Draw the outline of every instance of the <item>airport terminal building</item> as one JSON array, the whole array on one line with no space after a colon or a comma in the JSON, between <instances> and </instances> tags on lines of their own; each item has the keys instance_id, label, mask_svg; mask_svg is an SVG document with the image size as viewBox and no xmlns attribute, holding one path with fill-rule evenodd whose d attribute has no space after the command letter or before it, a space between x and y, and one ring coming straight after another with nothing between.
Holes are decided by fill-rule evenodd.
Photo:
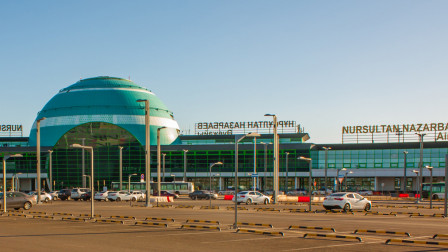
<instances>
[{"instance_id":1,"label":"airport terminal building","mask_svg":"<svg viewBox=\"0 0 448 252\"><path fill-rule=\"evenodd\" d=\"M182 180L194 182L197 188L208 189L210 177L213 189L225 189L234 185L235 173L235 138L241 134L256 132L261 135L256 138L245 138L238 144L239 184L246 188L253 187L254 178L259 189L273 190L273 128L272 117L264 117L264 121L248 122L203 122L195 124L195 133L187 135L182 134L171 110L152 92L129 80L103 76L82 80L60 90L44 107L38 114L28 137L23 137L22 125L0 125L0 156L21 153L23 157L6 159L7 190L14 185L24 191L36 190L37 168L36 145L40 145L42 188L55 190L74 187L85 187L90 173L90 154L82 149L71 148L73 144L92 146L94 150L94 184L100 189L120 180L120 167L122 167L122 180L127 182L129 174L140 174L133 177L133 181L140 181L140 175L145 173L145 104L144 100L149 101L151 161L151 181L157 181L157 147L158 133L162 152L163 181ZM420 166L432 166L434 181L441 181L445 174L445 157L448 152L447 132L446 123L400 125L350 126L342 128L342 140L340 144L314 144L309 141L310 137L296 122L279 120L277 129L279 134L279 186L282 191L308 187L309 175L309 164L297 158L302 156L312 159L312 183L315 190L323 187L326 173L328 186L332 188L337 180L343 181L348 190L366 190L390 192L403 191L405 184L408 191L416 191L418 187L417 172ZM429 169L423 168L424 183L429 181ZM221 161L224 165L215 165L210 174L210 164Z\"/></svg>"}]
</instances>

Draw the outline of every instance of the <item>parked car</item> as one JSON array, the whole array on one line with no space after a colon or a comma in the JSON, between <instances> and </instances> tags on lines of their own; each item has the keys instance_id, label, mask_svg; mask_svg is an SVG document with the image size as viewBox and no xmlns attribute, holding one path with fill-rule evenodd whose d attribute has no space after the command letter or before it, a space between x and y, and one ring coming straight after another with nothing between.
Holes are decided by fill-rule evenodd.
<instances>
[{"instance_id":1,"label":"parked car","mask_svg":"<svg viewBox=\"0 0 448 252\"><path fill-rule=\"evenodd\" d=\"M162 196L166 196L175 198L179 198L179 195L175 193L173 193L166 191L161 191L160 195ZM158 193L156 192L152 194L154 195L152 196L158 196Z\"/></svg>"},{"instance_id":2,"label":"parked car","mask_svg":"<svg viewBox=\"0 0 448 252\"><path fill-rule=\"evenodd\" d=\"M120 191L118 192L110 192L108 195L108 199L112 201L136 201L138 200L138 196L127 191Z\"/></svg>"},{"instance_id":3,"label":"parked car","mask_svg":"<svg viewBox=\"0 0 448 252\"><path fill-rule=\"evenodd\" d=\"M80 199L83 193L84 194L86 193L90 190L87 188L73 188L71 192L71 198L75 200L76 201Z\"/></svg>"},{"instance_id":4,"label":"parked car","mask_svg":"<svg viewBox=\"0 0 448 252\"><path fill-rule=\"evenodd\" d=\"M219 196L215 193L209 191L201 190L197 190L199 191L195 191L189 194L189 196L192 200L203 199L217 199L218 197Z\"/></svg>"},{"instance_id":5,"label":"parked car","mask_svg":"<svg viewBox=\"0 0 448 252\"><path fill-rule=\"evenodd\" d=\"M82 200L86 201L91 200L91 191L89 191L85 193L80 196L80 200Z\"/></svg>"},{"instance_id":6,"label":"parked car","mask_svg":"<svg viewBox=\"0 0 448 252\"><path fill-rule=\"evenodd\" d=\"M58 200L58 191L52 191L48 193L52 196L52 200Z\"/></svg>"},{"instance_id":7,"label":"parked car","mask_svg":"<svg viewBox=\"0 0 448 252\"><path fill-rule=\"evenodd\" d=\"M358 194L362 195L363 196L372 196L373 194L373 192L369 190L361 190L357 192L359 193Z\"/></svg>"},{"instance_id":8,"label":"parked car","mask_svg":"<svg viewBox=\"0 0 448 252\"><path fill-rule=\"evenodd\" d=\"M295 196L306 195L307 193L307 191L303 188L298 188L291 191L289 191L288 190L287 195L291 196Z\"/></svg>"},{"instance_id":9,"label":"parked car","mask_svg":"<svg viewBox=\"0 0 448 252\"><path fill-rule=\"evenodd\" d=\"M24 210L28 210L32 208L31 207L37 203L33 196L32 195L28 195L24 193L20 192L7 192L6 195L6 208L13 208L16 210L20 210L18 209L23 208ZM3 193L0 193L0 205L3 209Z\"/></svg>"},{"instance_id":10,"label":"parked car","mask_svg":"<svg viewBox=\"0 0 448 252\"><path fill-rule=\"evenodd\" d=\"M339 193L334 193L326 197L323 202L323 206L326 210L337 209L342 209L343 211L358 210L363 210L367 211L371 210L372 204L369 200L356 193L346 192L337 192Z\"/></svg>"},{"instance_id":11,"label":"parked car","mask_svg":"<svg viewBox=\"0 0 448 252\"><path fill-rule=\"evenodd\" d=\"M103 192L99 192L95 193L94 200L103 201L101 200L108 201L109 201L108 196L111 191L101 191Z\"/></svg>"},{"instance_id":12,"label":"parked car","mask_svg":"<svg viewBox=\"0 0 448 252\"><path fill-rule=\"evenodd\" d=\"M333 191L330 189L325 190L325 188L320 188L320 189L313 191L312 192L313 195L322 195L331 194Z\"/></svg>"},{"instance_id":13,"label":"parked car","mask_svg":"<svg viewBox=\"0 0 448 252\"><path fill-rule=\"evenodd\" d=\"M43 202L48 202L52 200L52 199L51 195L45 192L41 192L40 196L40 200ZM32 191L28 193L28 195L33 196L36 202L37 202L37 192L33 191Z\"/></svg>"},{"instance_id":14,"label":"parked car","mask_svg":"<svg viewBox=\"0 0 448 252\"><path fill-rule=\"evenodd\" d=\"M58 198L62 200L70 200L71 198L71 190L69 189L61 189L58 193Z\"/></svg>"},{"instance_id":15,"label":"parked car","mask_svg":"<svg viewBox=\"0 0 448 252\"><path fill-rule=\"evenodd\" d=\"M237 194L237 204L244 203L248 204L246 205L253 204L269 204L270 202L270 197L267 196L259 192L255 191L242 191ZM234 199L231 200L234 201Z\"/></svg>"},{"instance_id":16,"label":"parked car","mask_svg":"<svg viewBox=\"0 0 448 252\"><path fill-rule=\"evenodd\" d=\"M139 190L135 190L131 191L131 194L136 195L137 199L137 201L142 201L147 198L146 197L146 196L144 192Z\"/></svg>"}]
</instances>

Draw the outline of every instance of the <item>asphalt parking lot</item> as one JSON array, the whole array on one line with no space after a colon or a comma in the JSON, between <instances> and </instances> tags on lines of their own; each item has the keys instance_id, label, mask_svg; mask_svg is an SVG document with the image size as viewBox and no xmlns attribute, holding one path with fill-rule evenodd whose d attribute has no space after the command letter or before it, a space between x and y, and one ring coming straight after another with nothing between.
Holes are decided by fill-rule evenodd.
<instances>
[{"instance_id":1,"label":"asphalt parking lot","mask_svg":"<svg viewBox=\"0 0 448 252\"><path fill-rule=\"evenodd\" d=\"M231 227L234 222L234 205L231 201L217 200L212 201L213 206L220 209L206 209L209 204L206 200L193 201L187 198L182 198L172 203L162 203L155 207L147 208L140 202L132 205L128 202L95 202L95 214L102 215L96 220L115 221L119 222L94 222L81 214L90 214L90 202L60 201L35 206L30 210L0 217L0 243L1 251L31 250L36 251L166 251L172 250L193 251L245 251L249 250L268 251L403 251L434 251L448 249L447 245L404 243L399 240L448 243L448 238L440 237L432 239L435 234L448 234L448 220L438 216L443 213L440 202L435 203L436 209L427 209L428 204L417 204L388 201L374 202L372 211L368 214L364 212L342 213L326 213L320 205L313 205L313 212L296 212L308 209L308 205L296 203L273 205L239 205L243 208L238 211L238 222L249 223L239 225L240 233ZM365 232L369 230L398 232L394 234ZM139 221L154 223L161 223L156 226L145 224L134 224ZM399 239L386 245L387 239ZM208 221L213 223L193 222L193 220ZM195 225L200 227L189 227L185 225ZM325 229L311 229L319 226ZM425 215L409 217L413 214ZM297 227L306 225L307 229ZM74 218L69 221L62 218ZM154 219L145 221L146 217ZM160 220L163 218L175 220ZM251 224L265 224L256 226Z\"/></svg>"}]
</instances>

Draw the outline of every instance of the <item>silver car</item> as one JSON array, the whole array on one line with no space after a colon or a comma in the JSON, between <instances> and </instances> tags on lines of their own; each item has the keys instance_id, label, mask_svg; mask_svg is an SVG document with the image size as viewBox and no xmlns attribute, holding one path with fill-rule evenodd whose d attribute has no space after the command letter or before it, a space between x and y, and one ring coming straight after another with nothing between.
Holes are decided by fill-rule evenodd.
<instances>
[{"instance_id":1,"label":"silver car","mask_svg":"<svg viewBox=\"0 0 448 252\"><path fill-rule=\"evenodd\" d=\"M323 202L323 207L327 210L338 209L342 209L343 211L358 210L363 210L367 211L371 210L372 204L369 200L356 193L348 192L337 192L339 193L334 193L326 197Z\"/></svg>"},{"instance_id":2,"label":"silver car","mask_svg":"<svg viewBox=\"0 0 448 252\"><path fill-rule=\"evenodd\" d=\"M270 198L267 196L266 196L259 192L255 191L242 191L237 194L237 204L244 203L248 204L246 205L253 204L269 204L270 202ZM234 199L231 200L234 201Z\"/></svg>"}]
</instances>

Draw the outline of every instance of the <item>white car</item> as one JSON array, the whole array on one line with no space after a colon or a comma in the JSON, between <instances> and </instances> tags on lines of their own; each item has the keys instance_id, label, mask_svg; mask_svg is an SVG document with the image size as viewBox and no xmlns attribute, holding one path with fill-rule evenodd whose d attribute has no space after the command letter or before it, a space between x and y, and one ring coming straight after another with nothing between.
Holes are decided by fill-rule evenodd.
<instances>
[{"instance_id":1,"label":"white car","mask_svg":"<svg viewBox=\"0 0 448 252\"><path fill-rule=\"evenodd\" d=\"M363 210L367 211L371 210L372 204L369 200L356 193L348 192L337 192L339 193L334 193L326 197L323 202L323 206L326 210L337 209L342 209L343 211L358 210Z\"/></svg>"},{"instance_id":2,"label":"white car","mask_svg":"<svg viewBox=\"0 0 448 252\"><path fill-rule=\"evenodd\" d=\"M101 191L103 192L99 192L95 193L94 200L102 201L102 200L106 201L110 200L108 198L108 196L110 192L111 191Z\"/></svg>"},{"instance_id":3,"label":"white car","mask_svg":"<svg viewBox=\"0 0 448 252\"><path fill-rule=\"evenodd\" d=\"M120 191L118 192L110 192L108 196L108 199L112 201L136 201L138 200L138 196L135 194L130 193L127 191Z\"/></svg>"},{"instance_id":4,"label":"white car","mask_svg":"<svg viewBox=\"0 0 448 252\"><path fill-rule=\"evenodd\" d=\"M253 204L269 204L270 202L270 197L266 196L259 192L255 191L242 191L237 194L237 204L244 203L248 204L246 205ZM231 200L234 201L234 199Z\"/></svg>"},{"instance_id":5,"label":"white car","mask_svg":"<svg viewBox=\"0 0 448 252\"><path fill-rule=\"evenodd\" d=\"M137 200L140 201L144 201L142 200L146 199L146 194L142 191L137 190L133 190L132 192L131 190L131 194L135 195L137 196Z\"/></svg>"},{"instance_id":6,"label":"white car","mask_svg":"<svg viewBox=\"0 0 448 252\"><path fill-rule=\"evenodd\" d=\"M60 191L53 191L49 192L50 196L51 194L52 200L58 200L58 192Z\"/></svg>"},{"instance_id":7,"label":"white car","mask_svg":"<svg viewBox=\"0 0 448 252\"><path fill-rule=\"evenodd\" d=\"M40 200L44 202L48 202L52 200L52 196L49 194L45 192L41 192L40 196ZM33 196L36 202L37 202L37 192L33 191L31 192L30 192L27 194Z\"/></svg>"},{"instance_id":8,"label":"white car","mask_svg":"<svg viewBox=\"0 0 448 252\"><path fill-rule=\"evenodd\" d=\"M80 196L88 192L89 191L91 190L87 188L73 188L71 192L71 198L75 200L76 201L77 201L82 197Z\"/></svg>"}]
</instances>

